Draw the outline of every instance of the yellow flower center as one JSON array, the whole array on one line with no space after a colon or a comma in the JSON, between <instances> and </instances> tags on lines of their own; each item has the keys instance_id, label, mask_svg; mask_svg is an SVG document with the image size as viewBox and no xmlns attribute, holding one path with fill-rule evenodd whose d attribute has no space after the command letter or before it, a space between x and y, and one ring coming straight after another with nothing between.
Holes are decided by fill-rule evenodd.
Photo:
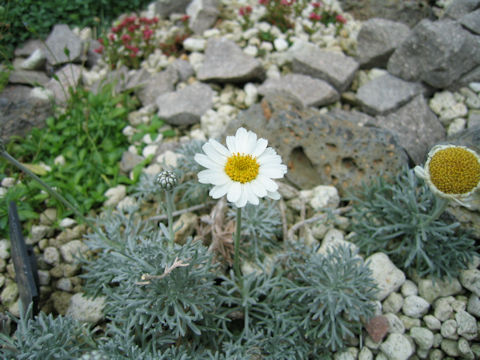
<instances>
[{"instance_id":1,"label":"yellow flower center","mask_svg":"<svg viewBox=\"0 0 480 360\"><path fill-rule=\"evenodd\" d=\"M259 165L255 158L251 155L245 155L237 153L229 157L225 166L225 171L228 176L234 181L242 183L246 183L251 181L255 179L259 172Z\"/></svg>"},{"instance_id":2,"label":"yellow flower center","mask_svg":"<svg viewBox=\"0 0 480 360\"><path fill-rule=\"evenodd\" d=\"M437 189L446 194L464 194L470 192L477 186L480 181L480 161L476 155L467 149L459 147L450 147L436 151L429 162L429 169L430 179Z\"/></svg>"}]
</instances>

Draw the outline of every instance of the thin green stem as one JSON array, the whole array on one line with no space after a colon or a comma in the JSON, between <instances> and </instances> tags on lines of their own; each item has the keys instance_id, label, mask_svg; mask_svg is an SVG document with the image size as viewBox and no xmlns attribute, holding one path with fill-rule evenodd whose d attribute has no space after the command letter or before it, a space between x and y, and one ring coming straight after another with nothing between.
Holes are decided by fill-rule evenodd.
<instances>
[{"instance_id":1,"label":"thin green stem","mask_svg":"<svg viewBox=\"0 0 480 360\"><path fill-rule=\"evenodd\" d=\"M235 277L239 279L243 278L241 272L240 267L240 254L239 249L240 245L241 229L241 208L237 208L236 219L236 229L234 237L234 269Z\"/></svg>"},{"instance_id":2,"label":"thin green stem","mask_svg":"<svg viewBox=\"0 0 480 360\"><path fill-rule=\"evenodd\" d=\"M437 198L437 203L436 201L435 206L432 213L425 223L421 225L423 225L423 227L429 226L428 225L439 218L445 211L449 203L449 200L442 198Z\"/></svg>"},{"instance_id":3,"label":"thin green stem","mask_svg":"<svg viewBox=\"0 0 480 360\"><path fill-rule=\"evenodd\" d=\"M173 197L172 191L168 190L165 190L166 198L166 207L168 226L169 237L170 243L169 245L172 249L174 245L174 241L173 220L173 214L174 210Z\"/></svg>"}]
</instances>

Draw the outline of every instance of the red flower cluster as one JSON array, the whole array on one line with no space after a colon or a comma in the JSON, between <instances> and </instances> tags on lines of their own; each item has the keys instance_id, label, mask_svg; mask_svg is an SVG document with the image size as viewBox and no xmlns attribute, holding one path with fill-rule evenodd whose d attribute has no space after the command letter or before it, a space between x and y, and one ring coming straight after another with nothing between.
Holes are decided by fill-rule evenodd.
<instances>
[{"instance_id":1,"label":"red flower cluster","mask_svg":"<svg viewBox=\"0 0 480 360\"><path fill-rule=\"evenodd\" d=\"M252 13L252 9L253 10L251 6L244 6L246 7L241 7L239 10L239 15L243 17Z\"/></svg>"}]
</instances>

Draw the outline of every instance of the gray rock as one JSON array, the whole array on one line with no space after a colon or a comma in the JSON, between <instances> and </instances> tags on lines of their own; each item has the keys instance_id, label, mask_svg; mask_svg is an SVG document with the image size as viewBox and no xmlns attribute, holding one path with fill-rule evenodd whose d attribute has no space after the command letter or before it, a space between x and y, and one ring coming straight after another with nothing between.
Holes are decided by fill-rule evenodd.
<instances>
[{"instance_id":1,"label":"gray rock","mask_svg":"<svg viewBox=\"0 0 480 360\"><path fill-rule=\"evenodd\" d=\"M464 287L474 293L475 295L480 296L480 270L476 269L468 269L470 270L465 270L461 271L460 276L460 281L463 286Z\"/></svg>"},{"instance_id":2,"label":"gray rock","mask_svg":"<svg viewBox=\"0 0 480 360\"><path fill-rule=\"evenodd\" d=\"M50 80L43 71L42 71L16 69L10 73L9 83L14 84L24 84L34 86L39 86L44 85Z\"/></svg>"},{"instance_id":3,"label":"gray rock","mask_svg":"<svg viewBox=\"0 0 480 360\"><path fill-rule=\"evenodd\" d=\"M350 85L353 80L355 73L358 68L358 64L353 58L346 56L341 53L324 50L313 44L309 43L304 43L297 47L293 48L292 68L294 72L308 75L312 77L321 79L326 81L336 88L340 92L345 91Z\"/></svg>"},{"instance_id":4,"label":"gray rock","mask_svg":"<svg viewBox=\"0 0 480 360\"><path fill-rule=\"evenodd\" d=\"M423 317L423 320L428 328L428 329L433 330L435 331L440 329L441 327L441 322L437 318L432 315L427 315Z\"/></svg>"},{"instance_id":5,"label":"gray rock","mask_svg":"<svg viewBox=\"0 0 480 360\"><path fill-rule=\"evenodd\" d=\"M31 55L20 64L20 68L24 70L39 70L43 69L45 63L46 57L45 53L41 48L37 48Z\"/></svg>"},{"instance_id":6,"label":"gray rock","mask_svg":"<svg viewBox=\"0 0 480 360\"><path fill-rule=\"evenodd\" d=\"M469 298L467 308L468 313L469 313L477 317L480 317L480 297L474 294L470 294L472 295Z\"/></svg>"},{"instance_id":7,"label":"gray rock","mask_svg":"<svg viewBox=\"0 0 480 360\"><path fill-rule=\"evenodd\" d=\"M48 83L45 86L45 88L50 90L53 94L53 98L57 105L64 105L70 97L70 93L69 88L75 89L81 79L82 67L77 65L71 64L67 64L55 73L58 80L54 78L50 79Z\"/></svg>"},{"instance_id":8,"label":"gray rock","mask_svg":"<svg viewBox=\"0 0 480 360\"><path fill-rule=\"evenodd\" d=\"M440 297L444 297L452 295L456 295L462 291L462 286L457 279L454 278L449 280L448 279L442 280L436 279L435 283L430 279L421 279L417 282L419 290L419 295L425 299L430 303L433 303L436 299Z\"/></svg>"},{"instance_id":9,"label":"gray rock","mask_svg":"<svg viewBox=\"0 0 480 360\"><path fill-rule=\"evenodd\" d=\"M444 16L453 19L457 20L479 8L480 6L480 0L456 0L452 1L445 11Z\"/></svg>"},{"instance_id":10,"label":"gray rock","mask_svg":"<svg viewBox=\"0 0 480 360\"><path fill-rule=\"evenodd\" d=\"M339 0L344 11L347 11L353 15L355 19L362 20L366 20L375 17L389 19L395 21L399 21L411 27L412 27L424 18L433 17L433 12L431 6L431 2L427 0L387 0Z\"/></svg>"},{"instance_id":11,"label":"gray rock","mask_svg":"<svg viewBox=\"0 0 480 360\"><path fill-rule=\"evenodd\" d=\"M214 25L220 13L218 0L194 0L186 7L186 13L190 16L189 21L189 26L191 30L198 34L202 34L206 30Z\"/></svg>"},{"instance_id":12,"label":"gray rock","mask_svg":"<svg viewBox=\"0 0 480 360\"><path fill-rule=\"evenodd\" d=\"M449 339L443 339L441 342L440 346L442 351L449 356L454 357L458 357L459 355L458 346L457 341Z\"/></svg>"},{"instance_id":13,"label":"gray rock","mask_svg":"<svg viewBox=\"0 0 480 360\"><path fill-rule=\"evenodd\" d=\"M393 292L384 300L382 304L382 308L385 313L398 313L401 309L402 308L404 299L403 298L399 293Z\"/></svg>"},{"instance_id":14,"label":"gray rock","mask_svg":"<svg viewBox=\"0 0 480 360\"><path fill-rule=\"evenodd\" d=\"M37 243L42 239L48 236L53 234L54 230L51 226L45 225L33 225L31 229L30 237L26 240L27 244L32 245Z\"/></svg>"},{"instance_id":15,"label":"gray rock","mask_svg":"<svg viewBox=\"0 0 480 360\"><path fill-rule=\"evenodd\" d=\"M402 23L380 18L373 18L363 23L362 27L358 35L357 42L357 48L356 59L362 68L369 68L376 67L385 68L387 64L388 59L393 52L405 39L408 35L410 31L409 27Z\"/></svg>"},{"instance_id":16,"label":"gray rock","mask_svg":"<svg viewBox=\"0 0 480 360\"><path fill-rule=\"evenodd\" d=\"M457 330L457 326L458 326L456 321L452 319L449 319L444 322L443 322L441 327L440 332L443 337L447 339L456 340L458 339Z\"/></svg>"},{"instance_id":17,"label":"gray rock","mask_svg":"<svg viewBox=\"0 0 480 360\"><path fill-rule=\"evenodd\" d=\"M66 311L66 315L77 320L81 322L97 323L104 318L103 310L105 303L105 297L99 297L92 299L87 298L81 293L75 293L70 299L68 307Z\"/></svg>"},{"instance_id":18,"label":"gray rock","mask_svg":"<svg viewBox=\"0 0 480 360\"><path fill-rule=\"evenodd\" d=\"M412 295L405 298L404 303L402 309L403 313L408 316L414 318L419 318L426 314L430 306L430 305L426 300L421 297L414 295Z\"/></svg>"},{"instance_id":19,"label":"gray rock","mask_svg":"<svg viewBox=\"0 0 480 360\"><path fill-rule=\"evenodd\" d=\"M390 112L405 104L416 96L424 92L424 88L420 83L408 82L389 74L385 74L374 79L361 86L357 92L357 98L365 112L374 115L382 115Z\"/></svg>"},{"instance_id":20,"label":"gray rock","mask_svg":"<svg viewBox=\"0 0 480 360\"><path fill-rule=\"evenodd\" d=\"M387 67L388 71L392 74L408 81L421 80L435 88L445 88L456 84L462 76L477 67L480 63L480 39L466 30L459 24L451 20L445 20L433 22L428 20L423 20L413 29L408 37L395 51L390 58Z\"/></svg>"},{"instance_id":21,"label":"gray rock","mask_svg":"<svg viewBox=\"0 0 480 360\"><path fill-rule=\"evenodd\" d=\"M382 253L375 253L366 259L368 266L372 272L372 276L379 289L379 291L376 297L380 301L384 299L393 292L400 288L405 281L406 278L404 273L396 267L386 254ZM405 303L402 307L405 308Z\"/></svg>"},{"instance_id":22,"label":"gray rock","mask_svg":"<svg viewBox=\"0 0 480 360\"><path fill-rule=\"evenodd\" d=\"M270 95L278 95L285 96L304 107L311 106L321 106L333 103L339 99L339 95L337 91L325 81L308 76L299 74L288 74L277 79L271 78L267 79L258 89L259 94L268 97Z\"/></svg>"},{"instance_id":23,"label":"gray rock","mask_svg":"<svg viewBox=\"0 0 480 360\"><path fill-rule=\"evenodd\" d=\"M17 283L13 282L7 282L0 295L0 301L4 304L10 304L16 300L19 294Z\"/></svg>"},{"instance_id":24,"label":"gray rock","mask_svg":"<svg viewBox=\"0 0 480 360\"><path fill-rule=\"evenodd\" d=\"M389 324L389 333L395 333L404 334L405 332L405 326L398 316L392 313L388 313L384 315L387 319Z\"/></svg>"},{"instance_id":25,"label":"gray rock","mask_svg":"<svg viewBox=\"0 0 480 360\"><path fill-rule=\"evenodd\" d=\"M413 354L414 350L414 346L405 335L394 333L388 336L387 340L380 345L380 349L387 356L389 360L406 360Z\"/></svg>"},{"instance_id":26,"label":"gray rock","mask_svg":"<svg viewBox=\"0 0 480 360\"><path fill-rule=\"evenodd\" d=\"M159 96L173 91L178 80L178 73L172 68L163 71L149 76L148 80L144 82L137 93L137 95L143 106L154 104Z\"/></svg>"},{"instance_id":27,"label":"gray rock","mask_svg":"<svg viewBox=\"0 0 480 360\"><path fill-rule=\"evenodd\" d=\"M186 12L186 9L191 0L157 0L154 6L156 14L161 17L165 18L174 13L179 13L181 14Z\"/></svg>"},{"instance_id":28,"label":"gray rock","mask_svg":"<svg viewBox=\"0 0 480 360\"><path fill-rule=\"evenodd\" d=\"M122 156L122 158L120 162L120 169L121 171L127 173L134 169L133 168L144 160L142 156L132 153L129 151L125 151Z\"/></svg>"},{"instance_id":29,"label":"gray rock","mask_svg":"<svg viewBox=\"0 0 480 360\"><path fill-rule=\"evenodd\" d=\"M39 282L40 285L49 285L50 283L51 277L49 271L43 270L38 270L38 274Z\"/></svg>"},{"instance_id":30,"label":"gray rock","mask_svg":"<svg viewBox=\"0 0 480 360\"><path fill-rule=\"evenodd\" d=\"M163 119L168 123L172 125L188 125L200 122L200 117L208 110L212 107L213 97L214 93L210 86L203 84L197 82L182 89L175 92L172 92L161 95L157 98L156 104L158 105L158 116Z\"/></svg>"},{"instance_id":31,"label":"gray rock","mask_svg":"<svg viewBox=\"0 0 480 360\"><path fill-rule=\"evenodd\" d=\"M49 51L46 51L46 57L49 64L55 66L70 62L75 62L80 60L83 49L83 44L80 38L71 31L68 25L62 24L57 24L52 30L45 43ZM65 49L68 49L69 54L67 55Z\"/></svg>"},{"instance_id":32,"label":"gray rock","mask_svg":"<svg viewBox=\"0 0 480 360\"><path fill-rule=\"evenodd\" d=\"M59 263L60 259L60 255L58 251L55 247L46 247L43 253L43 259L45 262L46 263L52 265L56 265Z\"/></svg>"},{"instance_id":33,"label":"gray rock","mask_svg":"<svg viewBox=\"0 0 480 360\"><path fill-rule=\"evenodd\" d=\"M201 81L208 81L224 83L240 83L259 80L263 80L265 76L265 72L260 61L244 53L240 47L232 41L225 38L216 39L212 38L208 40L205 52L204 62L197 72L197 78Z\"/></svg>"},{"instance_id":34,"label":"gray rock","mask_svg":"<svg viewBox=\"0 0 480 360\"><path fill-rule=\"evenodd\" d=\"M445 139L445 129L436 116L430 109L423 96L419 95L398 110L385 116L377 116L377 126L388 130L397 136L398 142L404 149L415 164L421 164L425 159L426 155L433 145ZM422 133L422 137L417 135Z\"/></svg>"},{"instance_id":35,"label":"gray rock","mask_svg":"<svg viewBox=\"0 0 480 360\"><path fill-rule=\"evenodd\" d=\"M466 28L472 32L478 35L480 35L480 9L477 10L465 15L459 19L459 22Z\"/></svg>"},{"instance_id":36,"label":"gray rock","mask_svg":"<svg viewBox=\"0 0 480 360\"><path fill-rule=\"evenodd\" d=\"M457 331L458 334L468 340L474 340L477 336L478 331L477 326L477 322L474 316L465 311L461 310L456 313L455 318L458 326Z\"/></svg>"},{"instance_id":37,"label":"gray rock","mask_svg":"<svg viewBox=\"0 0 480 360\"><path fill-rule=\"evenodd\" d=\"M433 345L434 335L430 330L425 328L419 327L413 327L410 331L410 335L420 349L425 350L431 349Z\"/></svg>"},{"instance_id":38,"label":"gray rock","mask_svg":"<svg viewBox=\"0 0 480 360\"><path fill-rule=\"evenodd\" d=\"M458 350L459 354L462 359L473 360L475 359L475 356L471 348L469 343L466 339L462 338L460 338L458 342Z\"/></svg>"},{"instance_id":39,"label":"gray rock","mask_svg":"<svg viewBox=\"0 0 480 360\"><path fill-rule=\"evenodd\" d=\"M56 285L57 289L68 292L71 292L72 290L72 283L70 279L68 278L62 278L58 280Z\"/></svg>"},{"instance_id":40,"label":"gray rock","mask_svg":"<svg viewBox=\"0 0 480 360\"><path fill-rule=\"evenodd\" d=\"M272 97L267 101L253 105L247 110L240 113L236 119L229 123L226 132L230 136L238 127L243 126L255 132L260 137L267 139L270 145L275 148L289 168L286 176L289 181L301 189L310 189L319 185L333 185L338 189L340 196L344 196L346 188L358 186L364 181L369 181L377 177L379 172L392 175L398 173L406 162L406 157L404 152L397 144L391 134L380 129L360 126L340 117L342 113L336 113L334 117L328 114L321 114L317 109L311 108L299 109L280 97L276 98Z\"/></svg>"},{"instance_id":41,"label":"gray rock","mask_svg":"<svg viewBox=\"0 0 480 360\"><path fill-rule=\"evenodd\" d=\"M10 257L10 242L6 239L1 239L0 242L0 257L1 259L8 260Z\"/></svg>"},{"instance_id":42,"label":"gray rock","mask_svg":"<svg viewBox=\"0 0 480 360\"><path fill-rule=\"evenodd\" d=\"M440 321L445 321L451 317L452 317L453 313L453 309L451 305L454 300L454 298L450 296L446 297L443 297L435 301L434 306L434 316Z\"/></svg>"},{"instance_id":43,"label":"gray rock","mask_svg":"<svg viewBox=\"0 0 480 360\"><path fill-rule=\"evenodd\" d=\"M195 75L195 72L192 66L188 61L181 59L175 59L166 69L170 68L174 69L177 73L178 77L178 81L183 82L187 81L189 78Z\"/></svg>"},{"instance_id":44,"label":"gray rock","mask_svg":"<svg viewBox=\"0 0 480 360\"><path fill-rule=\"evenodd\" d=\"M16 57L28 57L32 55L37 49L43 50L45 54L46 52L44 41L37 39L30 39L32 40L27 40L26 42L19 46L15 49L14 53Z\"/></svg>"},{"instance_id":45,"label":"gray rock","mask_svg":"<svg viewBox=\"0 0 480 360\"><path fill-rule=\"evenodd\" d=\"M65 244L60 247L60 252L64 261L68 263L72 263L76 261L76 257L80 256L83 253L88 250L88 246L85 244L80 240L73 240Z\"/></svg>"},{"instance_id":46,"label":"gray rock","mask_svg":"<svg viewBox=\"0 0 480 360\"><path fill-rule=\"evenodd\" d=\"M7 85L0 95L0 134L4 140L8 140L13 135L23 136L29 132L33 127L43 127L45 119L53 114L52 106L50 102L30 97L31 88L23 85Z\"/></svg>"}]
</instances>

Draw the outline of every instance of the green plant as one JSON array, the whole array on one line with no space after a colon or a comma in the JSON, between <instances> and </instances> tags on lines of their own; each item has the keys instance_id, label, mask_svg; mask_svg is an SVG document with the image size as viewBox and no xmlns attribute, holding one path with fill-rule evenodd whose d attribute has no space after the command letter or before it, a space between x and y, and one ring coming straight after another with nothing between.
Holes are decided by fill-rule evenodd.
<instances>
[{"instance_id":1,"label":"green plant","mask_svg":"<svg viewBox=\"0 0 480 360\"><path fill-rule=\"evenodd\" d=\"M323 4L320 0L319 2L312 2L311 4L313 8L312 12L309 15L309 19L313 24L313 28L311 28L304 26L304 29L310 34L315 33L318 24L323 24L325 27L332 23L336 28L337 35L346 22L345 17L340 14L332 9L330 5Z\"/></svg>"},{"instance_id":2,"label":"green plant","mask_svg":"<svg viewBox=\"0 0 480 360\"><path fill-rule=\"evenodd\" d=\"M121 14L141 9L149 4L150 0L121 0L117 1L105 0L73 0L69 1L59 0L38 1L34 0L1 0L0 5L0 49L5 49L0 55L7 59L12 58L14 49L32 37L45 39L54 25L63 23L72 26L102 28Z\"/></svg>"},{"instance_id":3,"label":"green plant","mask_svg":"<svg viewBox=\"0 0 480 360\"><path fill-rule=\"evenodd\" d=\"M94 349L96 345L93 339L93 332L86 326L69 317L47 315L42 312L31 319L31 306L25 313L21 311L19 319L14 318L17 327L13 337L0 332L0 353L4 359L19 359L17 360L30 359L46 360L55 359L73 359L81 355L86 351Z\"/></svg>"},{"instance_id":4,"label":"green plant","mask_svg":"<svg viewBox=\"0 0 480 360\"><path fill-rule=\"evenodd\" d=\"M277 27L283 32L285 32L289 29L293 28L294 24L290 18L293 12L293 5L296 0L259 0L259 4L265 7L266 11L264 18L264 20L273 25Z\"/></svg>"},{"instance_id":5,"label":"green plant","mask_svg":"<svg viewBox=\"0 0 480 360\"><path fill-rule=\"evenodd\" d=\"M252 8L251 6L247 5L248 6L240 7L238 13L242 20L242 28L244 31L248 29L252 26L252 23L250 18L250 14L251 14L253 9Z\"/></svg>"},{"instance_id":6,"label":"green plant","mask_svg":"<svg viewBox=\"0 0 480 360\"><path fill-rule=\"evenodd\" d=\"M114 69L123 65L132 68L138 69L142 60L148 58L149 55L153 53L157 45L154 36L155 32L158 28L158 17L151 18L139 17L135 15L131 15L123 18L123 20L111 28L109 34L99 39L101 46L93 51L103 55L104 60Z\"/></svg>"},{"instance_id":7,"label":"green plant","mask_svg":"<svg viewBox=\"0 0 480 360\"><path fill-rule=\"evenodd\" d=\"M127 121L127 116L131 105L126 94L112 95L112 85L107 85L97 95L80 88L72 95L72 99L64 113L47 119L45 128L35 128L25 139L15 138L7 145L8 152L15 155L22 164L36 171L41 180L58 191L83 214L102 204L105 199L104 193L109 188L121 183L132 183L129 179L119 173L119 160L128 146L128 141L121 132ZM29 194L29 202L32 210L41 210L46 200L47 206L57 205L56 200L41 192L39 186L32 180L24 177L23 182L28 189L32 190ZM3 173L18 177L17 169L3 162L0 168ZM2 202L0 213L4 214L6 205ZM44 163L48 170L37 165ZM63 163L58 161L59 156L63 157Z\"/></svg>"},{"instance_id":8,"label":"green plant","mask_svg":"<svg viewBox=\"0 0 480 360\"><path fill-rule=\"evenodd\" d=\"M380 177L370 185L366 185L357 193L349 197L353 202L353 209L350 215L352 222L352 230L355 234L354 241L366 255L381 251L387 254L398 267L407 272L414 272L421 276L432 276L436 278L449 277L457 277L460 270L465 269L476 253L475 243L469 232L464 229L445 212L444 200L435 196L424 183L419 183L412 171L406 169L394 179L388 182Z\"/></svg>"},{"instance_id":9,"label":"green plant","mask_svg":"<svg viewBox=\"0 0 480 360\"><path fill-rule=\"evenodd\" d=\"M374 302L377 289L370 270L363 261L351 247L347 245L330 246L324 254L314 252L303 262L296 262L293 268L294 281L298 284L287 291L296 299L293 305L296 313L304 315L300 325L305 332L305 337L314 341L319 341L327 348L333 351L345 348L347 339L361 333L362 321L367 321L374 313Z\"/></svg>"},{"instance_id":10,"label":"green plant","mask_svg":"<svg viewBox=\"0 0 480 360\"><path fill-rule=\"evenodd\" d=\"M184 15L180 20L183 26L175 31L166 39L162 42L160 42L159 47L163 53L167 56L173 56L177 57L181 55L181 54L185 52L183 45L184 40L188 38L192 33L192 32L188 25L189 15Z\"/></svg>"}]
</instances>

